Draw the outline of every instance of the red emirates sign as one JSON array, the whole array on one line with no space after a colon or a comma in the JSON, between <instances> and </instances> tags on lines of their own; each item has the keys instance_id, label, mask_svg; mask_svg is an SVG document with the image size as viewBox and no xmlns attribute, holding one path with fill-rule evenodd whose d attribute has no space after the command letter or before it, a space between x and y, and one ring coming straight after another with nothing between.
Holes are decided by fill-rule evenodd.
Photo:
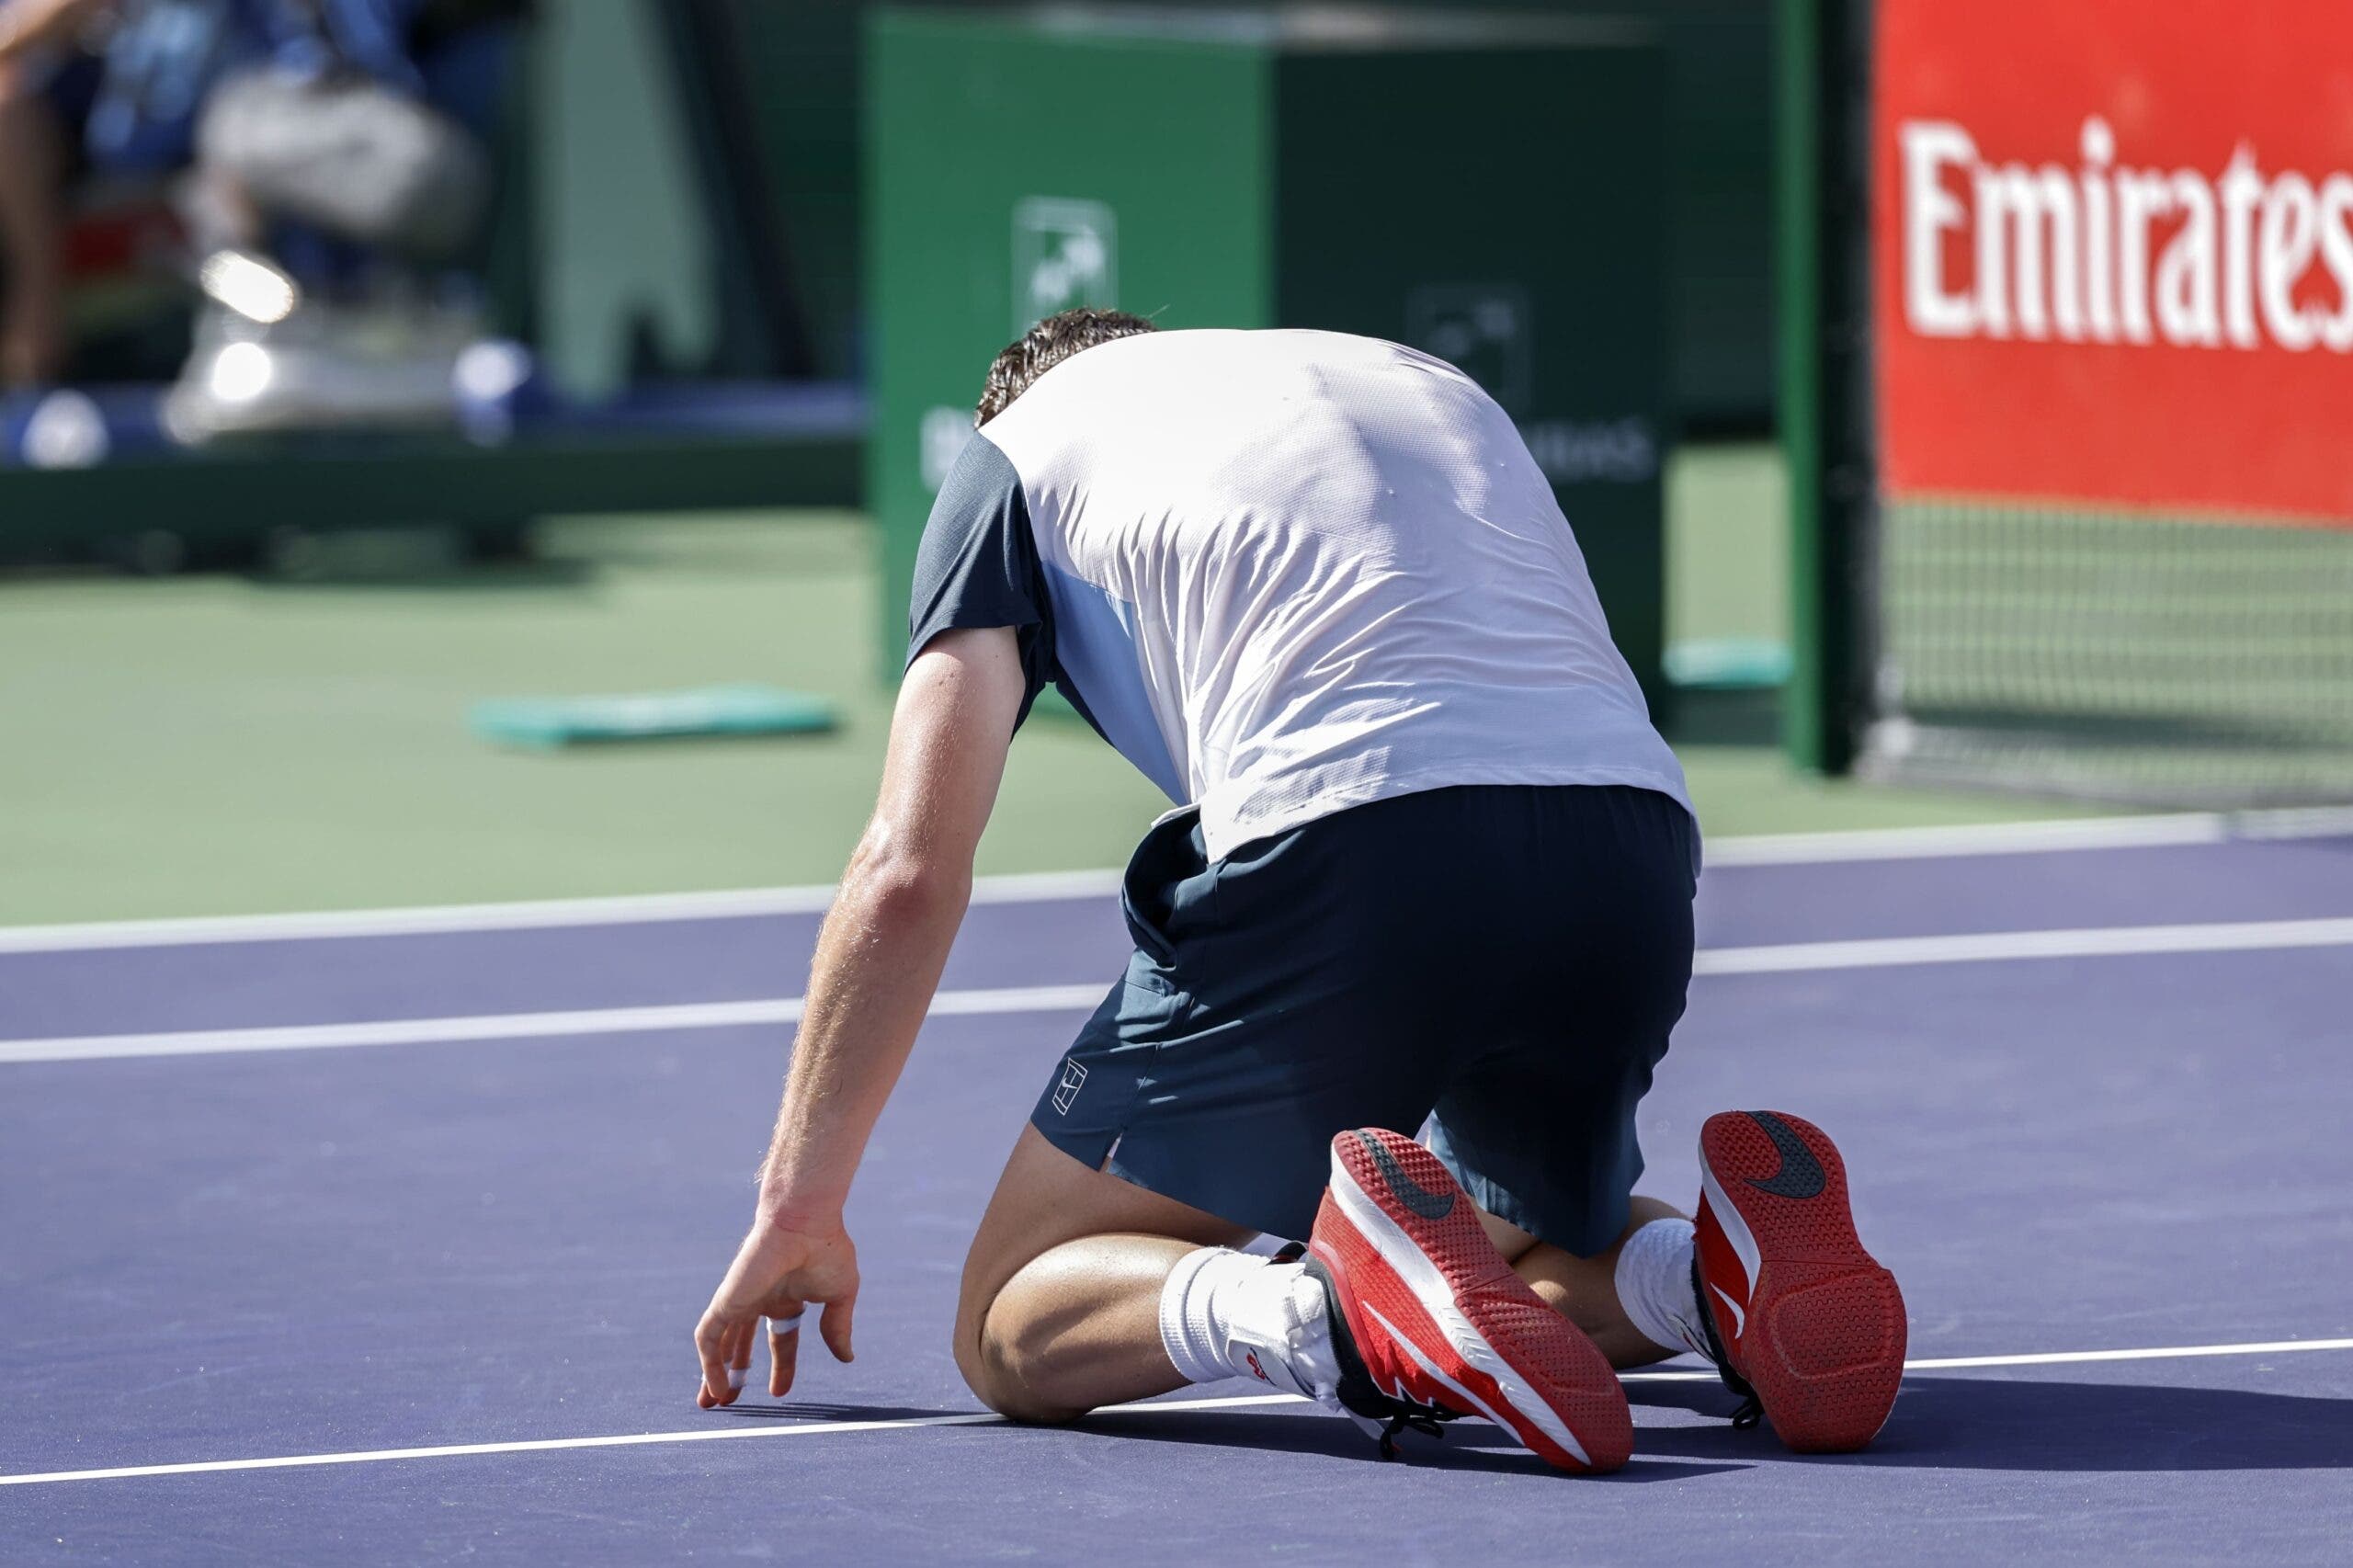
<instances>
[{"instance_id":1,"label":"red emirates sign","mask_svg":"<svg viewBox=\"0 0 2353 1568\"><path fill-rule=\"evenodd\" d=\"M2353 524L2353 0L1878 0L1873 126L1873 278L1882 484L1898 496L1994 497Z\"/></svg>"}]
</instances>

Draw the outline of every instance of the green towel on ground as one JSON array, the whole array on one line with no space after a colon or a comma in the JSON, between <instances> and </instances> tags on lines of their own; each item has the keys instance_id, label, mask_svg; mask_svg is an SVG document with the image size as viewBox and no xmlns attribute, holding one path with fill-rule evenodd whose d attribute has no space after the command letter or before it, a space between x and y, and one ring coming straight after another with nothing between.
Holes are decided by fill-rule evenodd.
<instances>
[{"instance_id":1,"label":"green towel on ground","mask_svg":"<svg viewBox=\"0 0 2353 1568\"><path fill-rule=\"evenodd\" d=\"M567 698L484 700L472 706L468 722L477 735L503 744L547 750L574 744L698 737L824 733L838 723L835 705L820 697L757 684L734 684L680 691Z\"/></svg>"}]
</instances>

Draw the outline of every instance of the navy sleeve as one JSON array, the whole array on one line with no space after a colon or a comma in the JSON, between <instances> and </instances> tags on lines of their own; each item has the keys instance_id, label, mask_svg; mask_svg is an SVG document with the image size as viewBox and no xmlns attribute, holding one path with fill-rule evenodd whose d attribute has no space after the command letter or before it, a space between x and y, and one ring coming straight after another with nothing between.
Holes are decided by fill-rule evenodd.
<instances>
[{"instance_id":1,"label":"navy sleeve","mask_svg":"<svg viewBox=\"0 0 2353 1568\"><path fill-rule=\"evenodd\" d=\"M1017 630L1027 686L1017 727L1053 673L1051 611L1019 477L1008 460L983 436L975 436L966 445L943 483L926 522L916 562L911 600L909 664L935 636L948 630L1008 627Z\"/></svg>"}]
</instances>

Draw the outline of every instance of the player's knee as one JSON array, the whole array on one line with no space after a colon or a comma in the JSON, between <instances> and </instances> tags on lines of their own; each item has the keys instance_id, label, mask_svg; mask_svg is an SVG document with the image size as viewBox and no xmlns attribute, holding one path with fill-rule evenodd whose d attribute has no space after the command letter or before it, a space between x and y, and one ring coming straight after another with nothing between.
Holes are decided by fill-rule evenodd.
<instances>
[{"instance_id":1,"label":"player's knee","mask_svg":"<svg viewBox=\"0 0 2353 1568\"><path fill-rule=\"evenodd\" d=\"M988 1403L990 1381L980 1346L981 1329L977 1320L968 1320L960 1313L953 1331L952 1352L957 1368L971 1392Z\"/></svg>"},{"instance_id":2,"label":"player's knee","mask_svg":"<svg viewBox=\"0 0 2353 1568\"><path fill-rule=\"evenodd\" d=\"M1035 1342L1040 1336L994 1327L984 1314L975 1324L959 1324L954 1349L956 1361L970 1390L990 1409L1009 1419L1027 1424L1062 1424L1074 1419L1086 1411L1040 1397L1037 1372L1043 1346Z\"/></svg>"}]
</instances>

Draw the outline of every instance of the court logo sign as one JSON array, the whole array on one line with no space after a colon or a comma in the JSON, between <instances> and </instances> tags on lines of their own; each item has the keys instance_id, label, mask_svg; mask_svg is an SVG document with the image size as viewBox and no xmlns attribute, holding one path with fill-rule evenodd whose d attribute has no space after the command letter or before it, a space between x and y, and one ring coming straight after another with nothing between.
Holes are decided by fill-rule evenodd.
<instances>
[{"instance_id":1,"label":"court logo sign","mask_svg":"<svg viewBox=\"0 0 2353 1568\"><path fill-rule=\"evenodd\" d=\"M1415 289L1406 299L1407 342L1462 369L1508 413L1521 415L1529 399L1532 379L1532 306L1526 290L1514 283L1479 285L1431 285Z\"/></svg>"},{"instance_id":2,"label":"court logo sign","mask_svg":"<svg viewBox=\"0 0 2353 1568\"><path fill-rule=\"evenodd\" d=\"M1066 1116L1087 1078L1087 1069L1074 1059L1066 1058L1063 1074L1053 1092L1052 1104L1058 1114Z\"/></svg>"},{"instance_id":3,"label":"court logo sign","mask_svg":"<svg viewBox=\"0 0 2353 1568\"><path fill-rule=\"evenodd\" d=\"M1538 466L1552 484L1639 484L1654 481L1660 469L1660 445L1651 422L1643 416L1531 419L1534 356L1532 300L1526 289L1512 283L1426 285L1411 290L1405 301L1406 341L1463 370L1512 417Z\"/></svg>"},{"instance_id":4,"label":"court logo sign","mask_svg":"<svg viewBox=\"0 0 2353 1568\"><path fill-rule=\"evenodd\" d=\"M1012 216L1013 335L1018 335L1041 318L1084 305L1110 307L1117 298L1117 217L1110 206L1092 200L1029 196L1017 202Z\"/></svg>"}]
</instances>

